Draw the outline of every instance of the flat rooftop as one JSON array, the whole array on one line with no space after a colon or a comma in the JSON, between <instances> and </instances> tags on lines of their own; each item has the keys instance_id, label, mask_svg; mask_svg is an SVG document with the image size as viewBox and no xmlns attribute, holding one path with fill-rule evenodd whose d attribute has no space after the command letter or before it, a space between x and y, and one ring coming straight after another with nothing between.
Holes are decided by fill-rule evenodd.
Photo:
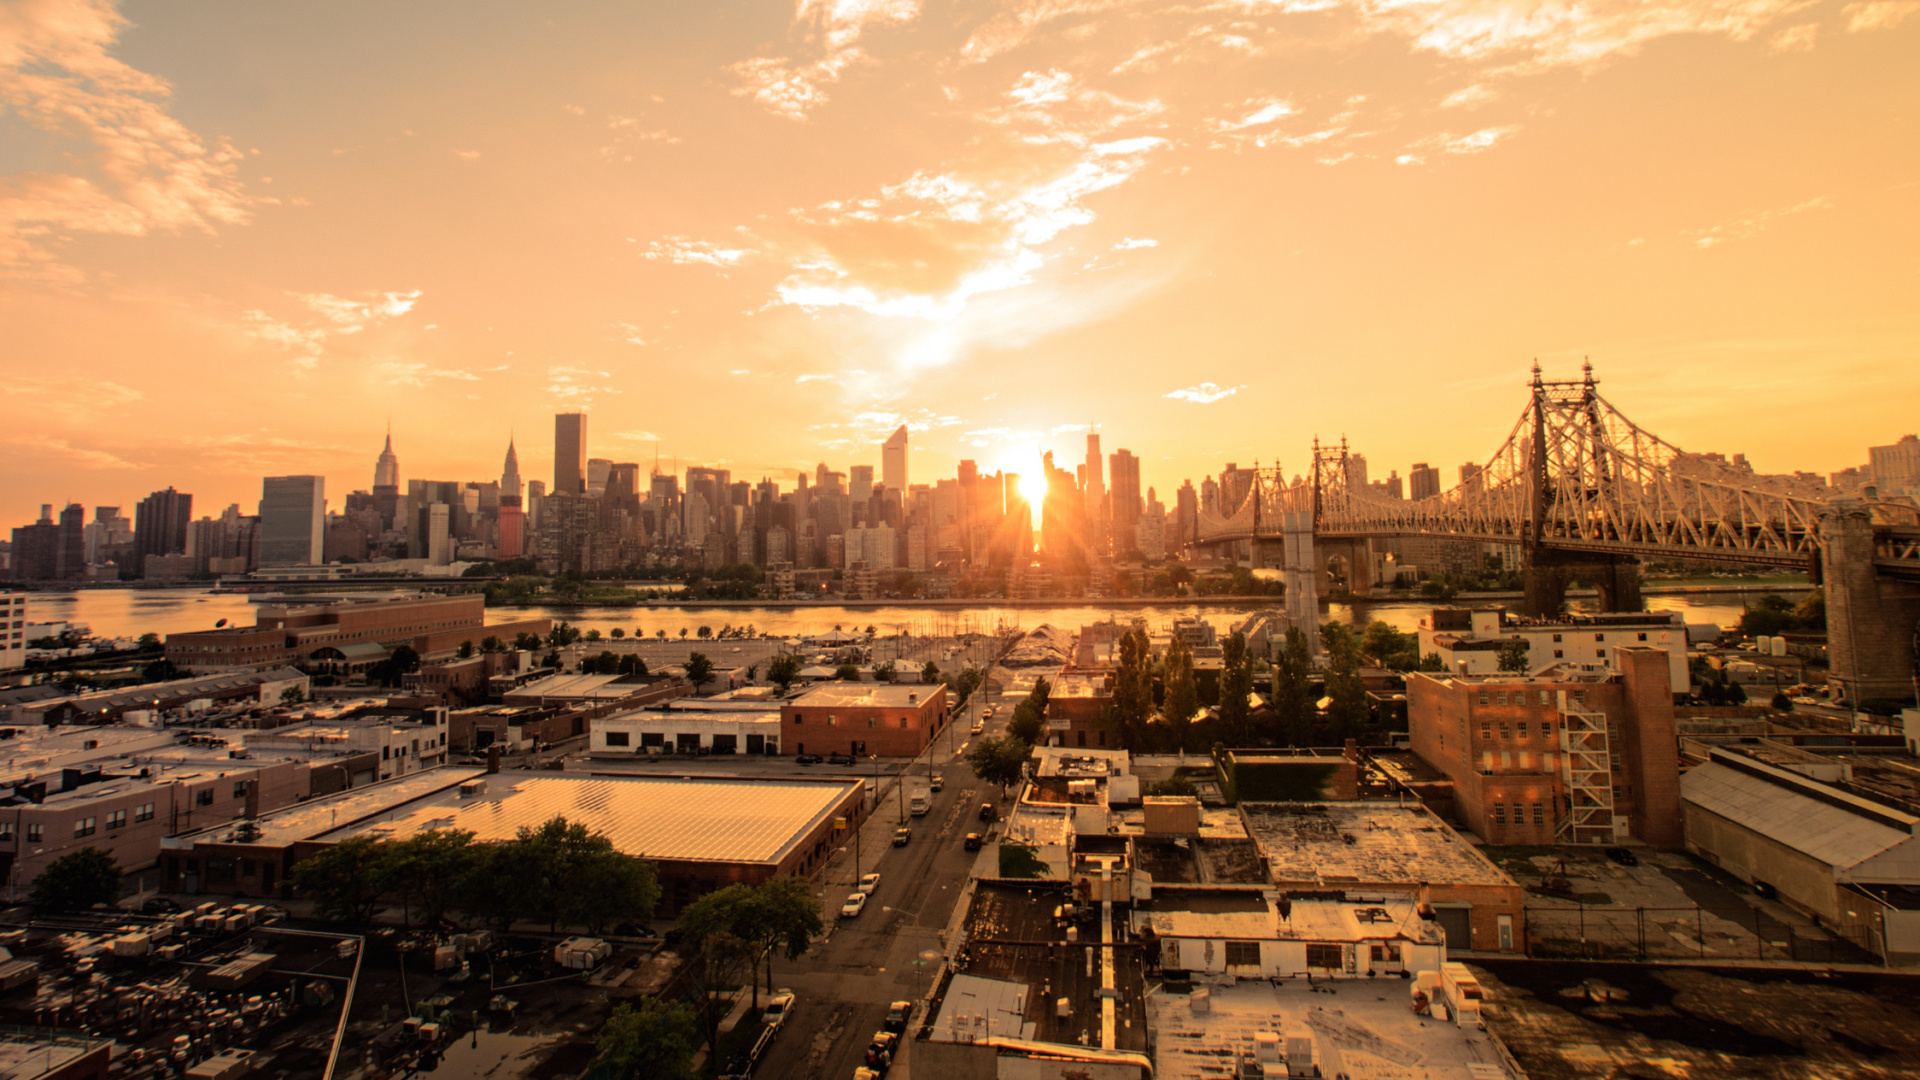
<instances>
[{"instance_id":1,"label":"flat rooftop","mask_svg":"<svg viewBox=\"0 0 1920 1080\"><path fill-rule=\"evenodd\" d=\"M1364 801L1315 803L1242 803L1239 809L1249 834L1258 842L1267 859L1273 879L1277 884L1311 883L1339 888L1358 884L1514 886L1513 880L1423 805Z\"/></svg>"},{"instance_id":2,"label":"flat rooftop","mask_svg":"<svg viewBox=\"0 0 1920 1080\"><path fill-rule=\"evenodd\" d=\"M1094 919L1079 924L1079 946L1067 946L1067 922L1054 917L1055 907L1065 900L1057 888L980 884L965 915L966 953L936 1010L934 1028L953 1041L971 1041L991 1027L994 1034L1010 1034L1018 1022L1021 1038L1077 1046L1085 1035L1090 1046L1100 1046L1102 970L1087 971L1086 944L1099 942L1098 906L1093 907ZM1114 948L1116 1000L1115 1050L1144 1052L1148 1033L1144 1014L1145 974L1140 949L1123 944ZM1128 916L1124 905L1115 905L1115 921L1123 927ZM1058 999L1069 1001L1069 1016L1058 1016Z\"/></svg>"},{"instance_id":3,"label":"flat rooftop","mask_svg":"<svg viewBox=\"0 0 1920 1080\"><path fill-rule=\"evenodd\" d=\"M1157 991L1148 994L1147 1013L1156 1035L1155 1080L1225 1080L1242 1056L1253 1058L1258 1033L1277 1033L1283 1052L1289 1035L1308 1036L1320 1077L1346 1076L1352 1080L1517 1080L1501 1048L1487 1032L1418 1017L1410 1007L1410 982L1395 980L1344 980L1329 986L1295 979L1273 984L1251 981L1211 988L1207 1012L1194 1012L1190 995Z\"/></svg>"},{"instance_id":4,"label":"flat rooftop","mask_svg":"<svg viewBox=\"0 0 1920 1080\"><path fill-rule=\"evenodd\" d=\"M485 769L439 767L313 800L254 819L253 825L259 830L255 839L245 842L271 846L283 846L343 827L382 818L413 801L485 775ZM233 839L238 824L237 820L187 835L184 840L206 842L241 842Z\"/></svg>"},{"instance_id":5,"label":"flat rooftop","mask_svg":"<svg viewBox=\"0 0 1920 1080\"><path fill-rule=\"evenodd\" d=\"M513 689L503 695L503 699L509 703L530 698L548 697L599 698L621 698L646 689L649 684L643 681L626 681L630 676L614 675L556 674Z\"/></svg>"},{"instance_id":6,"label":"flat rooftop","mask_svg":"<svg viewBox=\"0 0 1920 1080\"><path fill-rule=\"evenodd\" d=\"M1444 935L1437 922L1419 918L1417 901L1409 895L1324 898L1302 897L1292 899L1284 914L1264 890L1175 889L1155 889L1152 910L1137 913L1135 926L1149 926L1162 937L1329 942L1356 942L1402 938L1434 945L1444 944Z\"/></svg>"},{"instance_id":7,"label":"flat rooftop","mask_svg":"<svg viewBox=\"0 0 1920 1080\"><path fill-rule=\"evenodd\" d=\"M1254 841L1244 838L1136 838L1134 844L1135 859L1139 868L1149 874L1156 885L1197 884L1211 885L1230 884L1263 885L1269 882L1266 859Z\"/></svg>"},{"instance_id":8,"label":"flat rooftop","mask_svg":"<svg viewBox=\"0 0 1920 1080\"><path fill-rule=\"evenodd\" d=\"M399 840L435 827L470 830L480 842L512 839L521 827L535 828L558 815L608 836L619 852L663 860L776 863L817 824L837 811L845 799L863 788L862 780L775 781L639 776L624 777L527 773L475 774L485 777L485 793L463 798L453 786L394 807L376 817L320 834L317 838L331 842L370 832Z\"/></svg>"},{"instance_id":9,"label":"flat rooftop","mask_svg":"<svg viewBox=\"0 0 1920 1080\"><path fill-rule=\"evenodd\" d=\"M916 708L944 692L944 688L910 684L858 683L835 681L817 685L789 703L799 707L848 707Z\"/></svg>"}]
</instances>

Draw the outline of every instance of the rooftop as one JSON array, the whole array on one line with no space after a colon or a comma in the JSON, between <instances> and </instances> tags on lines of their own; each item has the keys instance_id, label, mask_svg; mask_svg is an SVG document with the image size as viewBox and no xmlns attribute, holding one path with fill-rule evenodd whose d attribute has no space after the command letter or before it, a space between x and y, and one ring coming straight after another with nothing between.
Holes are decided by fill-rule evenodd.
<instances>
[{"instance_id":1,"label":"rooftop","mask_svg":"<svg viewBox=\"0 0 1920 1080\"><path fill-rule=\"evenodd\" d=\"M507 692L503 697L509 701L531 698L556 697L619 699L648 688L646 682L623 675L556 674L524 685Z\"/></svg>"},{"instance_id":2,"label":"rooftop","mask_svg":"<svg viewBox=\"0 0 1920 1080\"><path fill-rule=\"evenodd\" d=\"M1136 915L1136 925L1150 926L1157 935L1191 938L1289 940L1329 943L1401 938L1436 945L1444 944L1443 933L1436 922L1419 918L1416 901L1411 896L1331 897L1294 897L1284 910L1260 890L1209 890L1172 888L1155 890L1152 909Z\"/></svg>"},{"instance_id":3,"label":"rooftop","mask_svg":"<svg viewBox=\"0 0 1920 1080\"><path fill-rule=\"evenodd\" d=\"M248 842L269 846L283 846L314 837L339 827L356 825L391 813L410 802L487 774L481 769L444 767L429 769L389 781L359 787L330 796L312 800L257 818L252 823L258 833ZM192 842L239 843L236 833L238 822L229 822L183 837Z\"/></svg>"},{"instance_id":4,"label":"rooftop","mask_svg":"<svg viewBox=\"0 0 1920 1080\"><path fill-rule=\"evenodd\" d=\"M982 883L976 890L966 916L966 948L958 969L935 1013L935 1030L957 1031L956 1041L972 1041L998 1015L994 1034L1011 1034L1012 1008L1020 1009L1021 1037L1059 1044L1100 1046L1102 1026L1100 992L1103 975L1098 965L1089 976L1084 949L1065 947L1069 922L1054 915L1063 898L1055 887L1028 888ZM1114 950L1116 999L1115 1050L1145 1051L1147 1032L1143 1007L1145 976L1139 949L1118 948ZM1077 934L1081 941L1099 940L1098 906L1091 908L1093 920L1079 923ZM1066 998L1069 1016L1058 1016L1057 1002ZM1126 919L1122 905L1116 905L1116 924Z\"/></svg>"},{"instance_id":5,"label":"rooftop","mask_svg":"<svg viewBox=\"0 0 1920 1080\"><path fill-rule=\"evenodd\" d=\"M1398 980L1373 982L1351 981L1317 988L1302 979L1273 984L1251 981L1211 989L1207 1011L1194 1011L1191 995L1158 991L1148 995L1147 1012L1157 1036L1156 1080L1218 1080L1233 1075L1236 1060L1254 1055L1256 1034L1279 1034L1283 1050L1288 1036L1308 1036L1319 1076L1344 1076L1354 1080L1495 1080L1517 1076L1506 1064L1506 1056L1490 1035L1476 1028L1464 1028L1418 1016L1409 1008L1409 984Z\"/></svg>"},{"instance_id":6,"label":"rooftop","mask_svg":"<svg viewBox=\"0 0 1920 1080\"><path fill-rule=\"evenodd\" d=\"M486 775L484 793L464 798L452 786L395 807L373 818L324 833L317 838L331 842L367 832L402 839L429 829L443 827L471 830L479 841L510 840L521 827L536 828L558 814L608 836L619 851L655 859L774 863L817 823L837 810L845 798L862 787L862 781L774 781L517 773Z\"/></svg>"},{"instance_id":7,"label":"rooftop","mask_svg":"<svg viewBox=\"0 0 1920 1080\"><path fill-rule=\"evenodd\" d=\"M1318 803L1242 803L1239 810L1249 832L1266 855L1274 881L1280 884L1309 883L1334 887L1382 884L1412 885L1429 884L1516 886L1512 879L1423 805L1365 801Z\"/></svg>"},{"instance_id":8,"label":"rooftop","mask_svg":"<svg viewBox=\"0 0 1920 1080\"><path fill-rule=\"evenodd\" d=\"M830 682L818 685L789 703L798 707L856 707L909 708L921 706L944 692L943 688L881 683Z\"/></svg>"},{"instance_id":9,"label":"rooftop","mask_svg":"<svg viewBox=\"0 0 1920 1080\"><path fill-rule=\"evenodd\" d=\"M1683 800L1804 854L1839 868L1854 868L1888 850L1912 840L1919 817L1849 793L1787 769L1738 754L1715 749L1707 763L1688 771L1680 779Z\"/></svg>"}]
</instances>

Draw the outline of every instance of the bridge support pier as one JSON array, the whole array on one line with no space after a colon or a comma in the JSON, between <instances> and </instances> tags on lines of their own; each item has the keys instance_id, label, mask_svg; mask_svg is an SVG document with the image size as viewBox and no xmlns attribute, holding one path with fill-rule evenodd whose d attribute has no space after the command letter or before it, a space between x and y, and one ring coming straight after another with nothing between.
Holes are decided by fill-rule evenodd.
<instances>
[{"instance_id":1,"label":"bridge support pier","mask_svg":"<svg viewBox=\"0 0 1920 1080\"><path fill-rule=\"evenodd\" d=\"M1317 558L1312 514L1305 512L1287 512L1282 517L1282 567L1284 574L1286 613L1290 626L1301 629L1307 638L1311 653L1320 654L1318 584L1322 569Z\"/></svg>"},{"instance_id":2,"label":"bridge support pier","mask_svg":"<svg viewBox=\"0 0 1920 1080\"><path fill-rule=\"evenodd\" d=\"M1645 607L1640 584L1638 559L1629 555L1613 556L1582 552L1560 552L1552 549L1530 548L1523 553L1524 611L1530 617L1550 617L1559 615L1568 585L1577 579L1593 582L1597 590L1600 610L1606 612L1639 612Z\"/></svg>"},{"instance_id":3,"label":"bridge support pier","mask_svg":"<svg viewBox=\"0 0 1920 1080\"><path fill-rule=\"evenodd\" d=\"M1855 704L1874 698L1911 698L1915 692L1915 633L1920 621L1920 586L1879 575L1875 566L1876 548L1870 511L1856 500L1838 500L1822 517L1821 531L1827 541L1822 565L1829 641L1829 683L1834 701Z\"/></svg>"},{"instance_id":4,"label":"bridge support pier","mask_svg":"<svg viewBox=\"0 0 1920 1080\"><path fill-rule=\"evenodd\" d=\"M1319 541L1319 557L1323 563L1322 572L1327 575L1326 580L1329 591L1335 591L1330 569L1323 564L1338 555L1347 565L1347 577L1344 592L1350 597L1363 598L1372 595L1373 571L1370 542L1367 538L1325 540Z\"/></svg>"}]
</instances>

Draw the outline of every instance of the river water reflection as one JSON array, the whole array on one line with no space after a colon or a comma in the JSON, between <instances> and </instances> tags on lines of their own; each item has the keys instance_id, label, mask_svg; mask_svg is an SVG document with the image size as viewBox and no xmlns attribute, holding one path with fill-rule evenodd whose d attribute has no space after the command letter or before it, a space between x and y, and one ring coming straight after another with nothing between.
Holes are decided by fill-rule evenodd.
<instances>
[{"instance_id":1,"label":"river water reflection","mask_svg":"<svg viewBox=\"0 0 1920 1080\"><path fill-rule=\"evenodd\" d=\"M1031 628L1045 623L1068 628L1112 618L1125 622L1139 615L1157 628L1181 616L1202 616L1222 628L1248 613L1281 606L1278 600L1222 604L1111 606L1063 604L1043 607L997 605L990 601L964 608L903 605L875 607L741 605L722 607L661 604L630 608L527 607L490 609L489 622L542 616L605 633L617 627L631 634L678 636L683 627L693 636L699 627L752 626L758 631L794 635L873 626L883 634L904 630L918 635L967 631L990 632L1001 625ZM252 625L254 603L265 594L238 594L191 590L96 589L65 593L33 593L30 610L34 622L63 620L87 624L96 636L136 636L150 632L163 635L212 628L224 618L228 625ZM1650 596L1649 609L1684 611L1688 622L1732 626L1745 606L1766 592L1751 592ZM1403 631L1412 631L1421 617L1442 601L1390 600L1332 604L1324 608L1331 619L1378 619ZM1592 610L1591 602L1574 601L1575 610ZM1458 601L1518 605L1512 601Z\"/></svg>"}]
</instances>

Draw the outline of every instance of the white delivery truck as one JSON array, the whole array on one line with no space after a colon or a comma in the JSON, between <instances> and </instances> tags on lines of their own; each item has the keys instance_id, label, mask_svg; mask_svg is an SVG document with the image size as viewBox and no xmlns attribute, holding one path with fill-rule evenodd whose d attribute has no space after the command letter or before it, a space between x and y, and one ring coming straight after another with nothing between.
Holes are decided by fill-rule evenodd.
<instances>
[{"instance_id":1,"label":"white delivery truck","mask_svg":"<svg viewBox=\"0 0 1920 1080\"><path fill-rule=\"evenodd\" d=\"M930 807L930 795L928 791L921 789L910 793L908 797L908 806L910 814L916 817L925 815Z\"/></svg>"}]
</instances>

